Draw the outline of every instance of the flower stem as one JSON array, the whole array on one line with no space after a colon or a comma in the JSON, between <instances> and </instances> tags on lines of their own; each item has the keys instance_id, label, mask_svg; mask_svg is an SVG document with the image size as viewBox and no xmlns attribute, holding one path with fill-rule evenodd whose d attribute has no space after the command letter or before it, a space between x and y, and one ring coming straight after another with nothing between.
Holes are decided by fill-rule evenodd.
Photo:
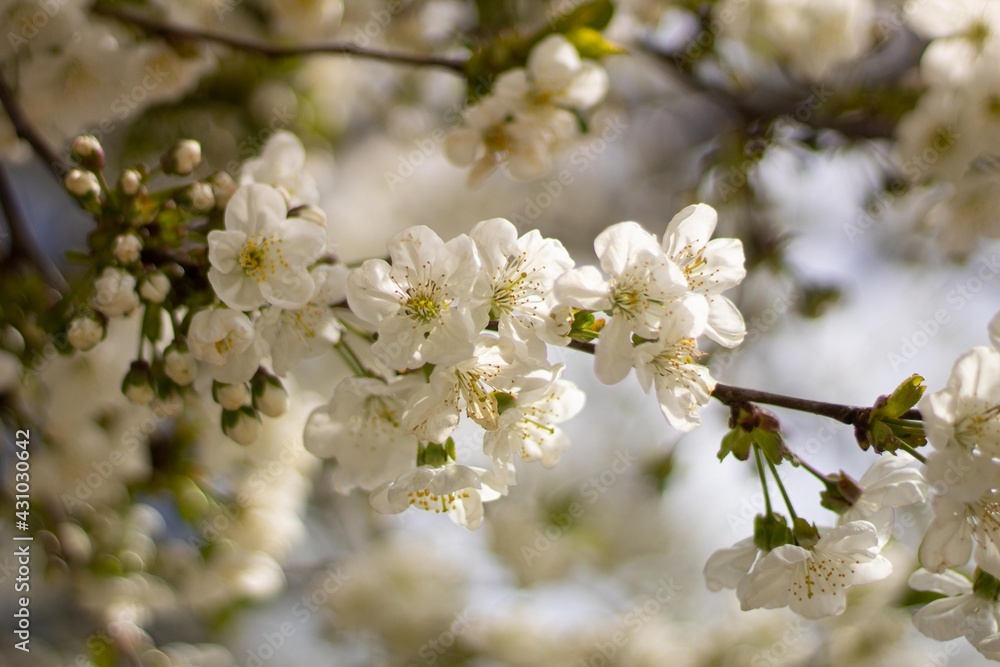
<instances>
[{"instance_id":1,"label":"flower stem","mask_svg":"<svg viewBox=\"0 0 1000 667\"><path fill-rule=\"evenodd\" d=\"M770 498L769 491L759 448L755 444L753 448L755 459L764 497L766 511L768 516L772 516L773 512Z\"/></svg>"},{"instance_id":2,"label":"flower stem","mask_svg":"<svg viewBox=\"0 0 1000 667\"><path fill-rule=\"evenodd\" d=\"M367 376L371 374L363 366L355 353L347 343L342 340L332 346L341 357L356 376Z\"/></svg>"},{"instance_id":3,"label":"flower stem","mask_svg":"<svg viewBox=\"0 0 1000 667\"><path fill-rule=\"evenodd\" d=\"M830 481L825 475L796 455L792 453L792 461L794 465L797 465L802 467L824 484Z\"/></svg>"},{"instance_id":4,"label":"flower stem","mask_svg":"<svg viewBox=\"0 0 1000 667\"><path fill-rule=\"evenodd\" d=\"M793 522L798 519L793 507L789 496L780 477L774 464L769 460L766 461L777 484Z\"/></svg>"},{"instance_id":5,"label":"flower stem","mask_svg":"<svg viewBox=\"0 0 1000 667\"><path fill-rule=\"evenodd\" d=\"M899 449L901 449L906 452L921 463L926 463L926 458L912 447L904 443L900 442L898 445Z\"/></svg>"}]
</instances>

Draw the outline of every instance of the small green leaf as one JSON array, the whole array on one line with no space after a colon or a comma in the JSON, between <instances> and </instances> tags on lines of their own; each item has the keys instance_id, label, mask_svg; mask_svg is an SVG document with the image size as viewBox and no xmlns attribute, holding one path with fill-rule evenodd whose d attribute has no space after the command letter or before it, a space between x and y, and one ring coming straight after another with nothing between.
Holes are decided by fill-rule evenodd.
<instances>
[{"instance_id":1,"label":"small green leaf","mask_svg":"<svg viewBox=\"0 0 1000 667\"><path fill-rule=\"evenodd\" d=\"M899 417L916 405L926 390L923 377L915 374L908 378L898 386L888 398L886 404L883 409L886 416L895 418Z\"/></svg>"},{"instance_id":2,"label":"small green leaf","mask_svg":"<svg viewBox=\"0 0 1000 667\"><path fill-rule=\"evenodd\" d=\"M572 29L565 33L566 38L577 50L581 57L596 60L606 56L624 54L628 52L625 48L606 39L601 32L592 28L580 26Z\"/></svg>"}]
</instances>

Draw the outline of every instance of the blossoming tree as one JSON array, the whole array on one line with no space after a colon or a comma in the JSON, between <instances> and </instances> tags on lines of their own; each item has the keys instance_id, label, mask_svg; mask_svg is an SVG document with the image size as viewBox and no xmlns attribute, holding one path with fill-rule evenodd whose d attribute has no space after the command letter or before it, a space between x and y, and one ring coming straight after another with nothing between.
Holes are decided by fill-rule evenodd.
<instances>
[{"instance_id":1,"label":"blossoming tree","mask_svg":"<svg viewBox=\"0 0 1000 667\"><path fill-rule=\"evenodd\" d=\"M999 235L996 158L1000 143L995 57L1000 54L1000 14L991 0L729 0L293 2L7 0L0 9L5 38L0 75L0 198L8 235L0 289L0 404L5 436L2 525L14 545L12 631L3 650L15 664L262 665L271 659L448 665L898 664L941 642L961 637L986 659L1000 657L1000 315L978 306L982 344L964 352L933 336L973 297L953 289L919 343L958 358L942 387L902 373L863 404L843 403L819 382L808 396L771 393L777 374L811 375L793 363L736 374L773 327L759 319L761 285L781 283L802 323L835 309L843 288L797 266L787 241L815 233L807 221L785 231L768 220L796 193L767 179L774 163L793 158L802 173L844 159L817 196L830 203L856 195L860 214L841 228L872 274L895 261L880 242L922 266L970 262ZM664 512L696 516L690 498L675 492L674 451L727 416L717 452L694 447L691 455L741 471L732 486L686 471L719 504L750 478L760 491L735 521L735 541L708 529L706 558L657 542L695 529L664 524ZM608 452L600 421L627 438L651 428L679 445L619 451L593 478L578 472ZM822 456L802 445L795 412L836 423L842 435ZM603 616L548 594L539 581L615 598ZM681 617L708 619L710 605L751 612L697 637ZM262 608L274 616L262 640L223 634ZM664 575L666 555L703 573L699 592ZM624 384L634 374L638 390L617 407L595 386ZM51 628L59 605L81 611L61 632ZM654 427L634 423L644 404L661 413ZM559 607L559 628L531 605ZM847 353L836 372L865 375ZM977 293L1000 271L976 269ZM862 190L842 176L861 171L869 177Z\"/></svg>"}]
</instances>

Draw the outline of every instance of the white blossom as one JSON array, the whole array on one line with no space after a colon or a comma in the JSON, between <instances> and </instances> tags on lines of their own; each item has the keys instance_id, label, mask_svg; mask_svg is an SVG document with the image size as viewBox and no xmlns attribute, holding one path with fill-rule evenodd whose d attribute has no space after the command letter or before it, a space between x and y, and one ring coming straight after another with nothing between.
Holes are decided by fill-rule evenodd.
<instances>
[{"instance_id":1,"label":"white blossom","mask_svg":"<svg viewBox=\"0 0 1000 667\"><path fill-rule=\"evenodd\" d=\"M496 499L506 493L506 487L487 470L457 464L451 464L440 467L421 466L399 476L396 480L386 483L372 491L370 499L373 508L382 513L394 514L402 512L412 506L422 510L448 514L452 521L471 530L479 528L483 519L483 503Z\"/></svg>"},{"instance_id":2,"label":"white blossom","mask_svg":"<svg viewBox=\"0 0 1000 667\"><path fill-rule=\"evenodd\" d=\"M607 228L593 242L603 271L610 275L606 280L595 267L589 266L567 271L556 282L556 296L560 301L582 309L603 311L612 317L600 332L595 355L595 373L598 379L609 385L623 380L632 364L633 335L646 339L656 339L664 322L678 308L676 301L687 293L687 279L679 267L666 256L653 236L635 222L622 222Z\"/></svg>"},{"instance_id":3,"label":"white blossom","mask_svg":"<svg viewBox=\"0 0 1000 667\"><path fill-rule=\"evenodd\" d=\"M113 255L121 264L130 264L139 260L141 251L143 246L142 241L134 234L122 234L115 238L113 249Z\"/></svg>"},{"instance_id":4,"label":"white blossom","mask_svg":"<svg viewBox=\"0 0 1000 667\"><path fill-rule=\"evenodd\" d=\"M416 438L401 426L402 414L407 400L422 382L413 376L403 376L387 382L373 378L347 377L339 383L328 403L314 410L310 415L305 428L304 442L307 449L316 456L336 459L337 465L332 474L332 484L337 491L344 493L358 487L370 491L415 467L418 443Z\"/></svg>"},{"instance_id":5,"label":"white blossom","mask_svg":"<svg viewBox=\"0 0 1000 667\"><path fill-rule=\"evenodd\" d=\"M135 291L136 281L133 276L119 269L109 267L104 270L94 283L94 294L92 298L92 302L95 308L108 317L114 317L124 315L135 309L139 304L139 299Z\"/></svg>"},{"instance_id":6,"label":"white blossom","mask_svg":"<svg viewBox=\"0 0 1000 667\"><path fill-rule=\"evenodd\" d=\"M703 573L709 590L716 592L724 588L737 589L742 581L746 578L757 558L759 550L752 536L742 540L731 547L720 549L714 552L709 558L704 567Z\"/></svg>"},{"instance_id":7,"label":"white blossom","mask_svg":"<svg viewBox=\"0 0 1000 667\"><path fill-rule=\"evenodd\" d=\"M778 547L757 560L747 577L740 583L737 593L743 610L762 608L771 609L788 606L792 611L811 619L840 614L846 609L846 593L850 587L883 579L891 573L892 565L887 559L879 554L878 537L875 527L865 520L845 524L821 534L819 541L811 549L789 544Z\"/></svg>"},{"instance_id":8,"label":"white blossom","mask_svg":"<svg viewBox=\"0 0 1000 667\"><path fill-rule=\"evenodd\" d=\"M741 343L746 333L743 317L735 305L721 293L738 285L746 275L742 243L737 239L727 238L711 239L717 223L717 213L712 207L705 204L698 204L681 210L670 222L663 236L662 247L667 256L680 267L687 278L690 291L704 297L708 302L708 317L704 333L713 340L726 347L735 347Z\"/></svg>"},{"instance_id":9,"label":"white blossom","mask_svg":"<svg viewBox=\"0 0 1000 667\"><path fill-rule=\"evenodd\" d=\"M378 327L378 339L371 348L374 355L384 364L394 369L417 368L428 362L433 363L469 355L476 334L487 324L489 303L483 298L472 304L473 295L482 288L478 278L479 267L475 246L468 236L462 235L445 243L429 227L417 226L408 229L392 238L388 244L392 265L380 259L368 259L348 279L347 297L350 308L360 318Z\"/></svg>"},{"instance_id":10,"label":"white blossom","mask_svg":"<svg viewBox=\"0 0 1000 667\"><path fill-rule=\"evenodd\" d=\"M306 169L306 152L301 142L296 135L285 130L279 130L272 135L265 144L259 157L245 162L241 168L239 184L245 186L254 183L262 183L287 192L290 198L290 206L319 203L319 191L316 181Z\"/></svg>"},{"instance_id":11,"label":"white blossom","mask_svg":"<svg viewBox=\"0 0 1000 667\"><path fill-rule=\"evenodd\" d=\"M150 274L144 279L139 288L139 293L142 298L148 302L158 304L163 302L166 298L170 291L171 284L167 276L158 271Z\"/></svg>"},{"instance_id":12,"label":"white blossom","mask_svg":"<svg viewBox=\"0 0 1000 667\"><path fill-rule=\"evenodd\" d=\"M209 258L211 265L209 280L222 302L236 310L252 310L266 303L288 309L295 309L306 305L316 286L307 269L325 252L326 232L307 221L296 218L286 218L287 210L284 198L274 189L266 185L252 184L239 190L230 201L225 211L225 231L211 231L208 236Z\"/></svg>"},{"instance_id":13,"label":"white blossom","mask_svg":"<svg viewBox=\"0 0 1000 667\"><path fill-rule=\"evenodd\" d=\"M104 338L105 333L104 326L93 317L89 316L81 316L73 319L70 323L67 330L67 336L70 343L77 349L83 351L91 349Z\"/></svg>"},{"instance_id":14,"label":"white blossom","mask_svg":"<svg viewBox=\"0 0 1000 667\"><path fill-rule=\"evenodd\" d=\"M973 647L989 659L1000 660L1000 602L988 596L975 593L970 581L954 571L934 573L922 569L912 573L908 585L915 590L935 592L947 596L930 602L916 612L913 617L914 624L921 633L938 641L947 641L964 636Z\"/></svg>"},{"instance_id":15,"label":"white blossom","mask_svg":"<svg viewBox=\"0 0 1000 667\"><path fill-rule=\"evenodd\" d=\"M540 461L544 467L553 467L570 444L568 436L557 425L574 417L583 409L586 399L586 394L571 382L558 379L563 367L557 366L556 379L552 384L538 390L523 392L517 397L514 404L501 413L498 428L485 434L483 443L484 453L492 458L494 473L511 485L514 481L513 476L509 476L514 455L525 461Z\"/></svg>"},{"instance_id":16,"label":"white blossom","mask_svg":"<svg viewBox=\"0 0 1000 667\"><path fill-rule=\"evenodd\" d=\"M241 383L249 381L258 368L263 352L253 324L245 314L235 310L223 308L201 310L192 318L188 335L188 343L195 358L209 365L216 380L226 383Z\"/></svg>"},{"instance_id":17,"label":"white blossom","mask_svg":"<svg viewBox=\"0 0 1000 667\"><path fill-rule=\"evenodd\" d=\"M546 343L558 343L557 339L549 333L549 317L553 302L549 297L559 275L573 267L574 262L559 240L543 238L537 229L518 237L516 226L504 219L496 218L478 223L469 234L477 247L483 272L489 280L490 304L490 320L498 320L498 331L501 337L513 342L518 352L536 359L544 359L546 355Z\"/></svg>"},{"instance_id":18,"label":"white blossom","mask_svg":"<svg viewBox=\"0 0 1000 667\"><path fill-rule=\"evenodd\" d=\"M892 534L894 522L893 508L902 507L926 501L928 493L927 484L919 470L911 465L906 459L888 454L883 454L871 465L858 482L861 494L848 511L840 516L838 523L842 525L854 521L868 521L876 527L880 544L884 545Z\"/></svg>"},{"instance_id":19,"label":"white blossom","mask_svg":"<svg viewBox=\"0 0 1000 667\"><path fill-rule=\"evenodd\" d=\"M300 308L288 310L274 307L264 309L260 326L261 335L269 345L274 372L282 377L304 359L313 358L331 349L331 345L340 340L342 326L334 313L332 305L342 303L346 297L346 284L349 270L341 264L317 266L309 273L316 287L308 302Z\"/></svg>"},{"instance_id":20,"label":"white blossom","mask_svg":"<svg viewBox=\"0 0 1000 667\"><path fill-rule=\"evenodd\" d=\"M696 362L702 354L698 349L695 339L703 329L707 315L704 301L685 299L683 303L677 305L675 313L670 317L663 320L663 327L656 341L641 343L633 348L631 361L640 385L647 394L654 387L661 412L671 426L682 431L689 431L701 423L698 409L708 404L716 383L706 367Z\"/></svg>"}]
</instances>

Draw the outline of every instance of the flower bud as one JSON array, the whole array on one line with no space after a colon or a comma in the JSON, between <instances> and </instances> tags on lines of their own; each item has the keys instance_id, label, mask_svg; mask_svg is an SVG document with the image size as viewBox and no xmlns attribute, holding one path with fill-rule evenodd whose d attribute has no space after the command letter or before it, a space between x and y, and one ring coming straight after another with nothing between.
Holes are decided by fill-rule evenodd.
<instances>
[{"instance_id":1,"label":"flower bud","mask_svg":"<svg viewBox=\"0 0 1000 667\"><path fill-rule=\"evenodd\" d=\"M142 405L149 404L155 394L151 369L147 362L141 360L132 362L130 369L123 380L122 391L131 402Z\"/></svg>"},{"instance_id":2,"label":"flower bud","mask_svg":"<svg viewBox=\"0 0 1000 667\"><path fill-rule=\"evenodd\" d=\"M225 384L218 382L213 382L213 399L226 410L233 411L249 404L251 400L251 394L246 384Z\"/></svg>"},{"instance_id":3,"label":"flower bud","mask_svg":"<svg viewBox=\"0 0 1000 667\"><path fill-rule=\"evenodd\" d=\"M223 433L239 444L248 445L254 442L259 436L262 429L260 418L253 408L245 406L237 410L223 410L221 419Z\"/></svg>"},{"instance_id":4,"label":"flower bud","mask_svg":"<svg viewBox=\"0 0 1000 667\"><path fill-rule=\"evenodd\" d=\"M139 289L140 296L148 302L158 304L163 302L169 293L171 286L170 282L166 275L158 271L148 275L142 283Z\"/></svg>"},{"instance_id":5,"label":"flower bud","mask_svg":"<svg viewBox=\"0 0 1000 667\"><path fill-rule=\"evenodd\" d=\"M252 394L252 404L259 412L269 417L278 417L286 412L288 404L288 393L278 377L259 369L251 380Z\"/></svg>"},{"instance_id":6,"label":"flower bud","mask_svg":"<svg viewBox=\"0 0 1000 667\"><path fill-rule=\"evenodd\" d=\"M142 176L136 169L128 169L121 173L118 183L118 188L125 196L134 196L139 193L142 186Z\"/></svg>"},{"instance_id":7,"label":"flower bud","mask_svg":"<svg viewBox=\"0 0 1000 667\"><path fill-rule=\"evenodd\" d=\"M157 415L168 417L177 417L183 412L184 404L184 400L179 388L174 383L166 382L161 382L160 388L157 397L152 406Z\"/></svg>"},{"instance_id":8,"label":"flower bud","mask_svg":"<svg viewBox=\"0 0 1000 667\"><path fill-rule=\"evenodd\" d=\"M201 147L197 141L189 140L181 140L169 151L161 157L161 165L165 173L180 176L186 176L190 174L200 165L202 160Z\"/></svg>"},{"instance_id":9,"label":"flower bud","mask_svg":"<svg viewBox=\"0 0 1000 667\"><path fill-rule=\"evenodd\" d=\"M327 217L324 211L318 207L310 204L307 204L296 207L288 212L288 218L295 217L312 223L324 229L326 229Z\"/></svg>"},{"instance_id":10,"label":"flower bud","mask_svg":"<svg viewBox=\"0 0 1000 667\"><path fill-rule=\"evenodd\" d=\"M91 349L104 338L106 332L104 326L96 317L90 316L80 316L72 320L69 325L67 331L67 336L70 343L73 347L79 350L84 351Z\"/></svg>"},{"instance_id":11,"label":"flower bud","mask_svg":"<svg viewBox=\"0 0 1000 667\"><path fill-rule=\"evenodd\" d=\"M97 198L100 194L100 185L96 176L92 172L73 169L65 176L64 185L68 192L78 198L82 199L91 198Z\"/></svg>"},{"instance_id":12,"label":"flower bud","mask_svg":"<svg viewBox=\"0 0 1000 667\"><path fill-rule=\"evenodd\" d=\"M215 173L209 178L209 182L212 188L216 205L221 208L224 208L238 188L237 184L231 176L226 172L221 171Z\"/></svg>"},{"instance_id":13,"label":"flower bud","mask_svg":"<svg viewBox=\"0 0 1000 667\"><path fill-rule=\"evenodd\" d=\"M184 201L188 203L193 210L200 212L210 212L215 206L216 202L214 193L212 188L208 183L202 182L196 182L187 187L182 195Z\"/></svg>"},{"instance_id":14,"label":"flower bud","mask_svg":"<svg viewBox=\"0 0 1000 667\"><path fill-rule=\"evenodd\" d=\"M123 234L116 237L114 242L113 253L114 257L122 264L131 264L139 260L141 251L143 247L141 239L134 234Z\"/></svg>"},{"instance_id":15,"label":"flower bud","mask_svg":"<svg viewBox=\"0 0 1000 667\"><path fill-rule=\"evenodd\" d=\"M197 362L193 354L181 345L174 343L168 347L164 355L164 368L166 376L179 386L189 385L197 375Z\"/></svg>"},{"instance_id":16,"label":"flower bud","mask_svg":"<svg viewBox=\"0 0 1000 667\"><path fill-rule=\"evenodd\" d=\"M71 150L71 156L73 160L87 169L96 171L102 169L105 164L105 155L102 147L99 141L93 135L80 135L74 139Z\"/></svg>"},{"instance_id":17,"label":"flower bud","mask_svg":"<svg viewBox=\"0 0 1000 667\"><path fill-rule=\"evenodd\" d=\"M133 276L119 269L111 268L106 268L99 278L94 282L94 294L92 298L94 307L108 318L126 314L138 306L139 301L135 291L136 282Z\"/></svg>"}]
</instances>

